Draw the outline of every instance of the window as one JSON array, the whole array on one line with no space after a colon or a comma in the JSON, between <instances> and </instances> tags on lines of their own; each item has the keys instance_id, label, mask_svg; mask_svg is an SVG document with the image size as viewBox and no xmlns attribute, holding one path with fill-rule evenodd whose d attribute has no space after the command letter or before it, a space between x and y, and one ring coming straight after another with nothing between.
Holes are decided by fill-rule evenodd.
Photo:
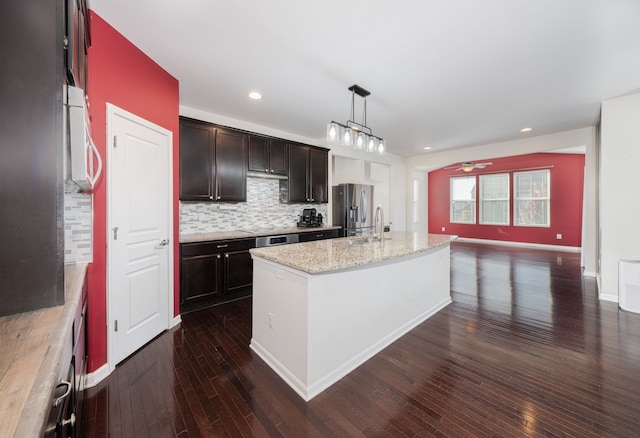
<instances>
[{"instance_id":1,"label":"window","mask_svg":"<svg viewBox=\"0 0 640 438\"><path fill-rule=\"evenodd\" d=\"M540 170L542 171L518 172L514 172L514 225L519 226L533 226L550 227L550 201L549 197L550 177L550 170Z\"/></svg>"},{"instance_id":2,"label":"window","mask_svg":"<svg viewBox=\"0 0 640 438\"><path fill-rule=\"evenodd\" d=\"M451 223L460 223L475 224L476 220L476 179L474 175L469 177L461 177L451 178L450 183L450 197L451 201L450 220Z\"/></svg>"},{"instance_id":3,"label":"window","mask_svg":"<svg viewBox=\"0 0 640 438\"><path fill-rule=\"evenodd\" d=\"M491 175L480 175L480 224L509 225L509 174L495 174Z\"/></svg>"}]
</instances>

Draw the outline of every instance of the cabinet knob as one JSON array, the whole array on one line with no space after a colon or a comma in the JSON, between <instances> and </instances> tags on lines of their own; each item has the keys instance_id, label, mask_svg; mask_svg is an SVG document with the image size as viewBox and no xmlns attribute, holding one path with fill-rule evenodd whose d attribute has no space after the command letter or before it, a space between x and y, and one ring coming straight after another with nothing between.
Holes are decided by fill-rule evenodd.
<instances>
[{"instance_id":1,"label":"cabinet knob","mask_svg":"<svg viewBox=\"0 0 640 438\"><path fill-rule=\"evenodd\" d=\"M272 173L274 173L274 170L272 169L269 171Z\"/></svg>"},{"instance_id":2,"label":"cabinet knob","mask_svg":"<svg viewBox=\"0 0 640 438\"><path fill-rule=\"evenodd\" d=\"M265 172L269 172L269 169L265 169Z\"/></svg>"},{"instance_id":3,"label":"cabinet knob","mask_svg":"<svg viewBox=\"0 0 640 438\"><path fill-rule=\"evenodd\" d=\"M221 257L221 255L217 255L217 259L220 259Z\"/></svg>"},{"instance_id":4,"label":"cabinet knob","mask_svg":"<svg viewBox=\"0 0 640 438\"><path fill-rule=\"evenodd\" d=\"M225 254L225 258L229 259L227 258L229 258L229 254Z\"/></svg>"},{"instance_id":5,"label":"cabinet knob","mask_svg":"<svg viewBox=\"0 0 640 438\"><path fill-rule=\"evenodd\" d=\"M209 198L212 199L213 199L213 195L210 195Z\"/></svg>"},{"instance_id":6,"label":"cabinet knob","mask_svg":"<svg viewBox=\"0 0 640 438\"><path fill-rule=\"evenodd\" d=\"M221 197L219 196L217 196L218 201Z\"/></svg>"}]
</instances>

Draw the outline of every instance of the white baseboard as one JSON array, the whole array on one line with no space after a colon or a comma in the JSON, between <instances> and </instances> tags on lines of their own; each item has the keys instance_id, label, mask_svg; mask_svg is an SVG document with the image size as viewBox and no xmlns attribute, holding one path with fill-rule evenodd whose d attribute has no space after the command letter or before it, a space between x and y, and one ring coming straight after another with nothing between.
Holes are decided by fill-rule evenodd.
<instances>
[{"instance_id":1,"label":"white baseboard","mask_svg":"<svg viewBox=\"0 0 640 438\"><path fill-rule=\"evenodd\" d=\"M172 328L175 327L181 323L181 314L177 314L179 315L175 316L172 322L170 327L168 328Z\"/></svg>"},{"instance_id":2,"label":"white baseboard","mask_svg":"<svg viewBox=\"0 0 640 438\"><path fill-rule=\"evenodd\" d=\"M85 377L85 388L90 388L96 385L109 376L110 373L108 364L105 364L92 373L88 373Z\"/></svg>"},{"instance_id":3,"label":"white baseboard","mask_svg":"<svg viewBox=\"0 0 640 438\"><path fill-rule=\"evenodd\" d=\"M577 253L581 252L581 247L567 246L531 243L523 242L506 241L485 239L469 238L458 237L455 241L465 242L497 245L510 246L532 248L552 250L561 251L576 252Z\"/></svg>"},{"instance_id":4,"label":"white baseboard","mask_svg":"<svg viewBox=\"0 0 640 438\"><path fill-rule=\"evenodd\" d=\"M606 294L599 294L599 299L603 301L607 301L617 303L619 302L619 299L618 295Z\"/></svg>"},{"instance_id":5,"label":"white baseboard","mask_svg":"<svg viewBox=\"0 0 640 438\"><path fill-rule=\"evenodd\" d=\"M587 271L583 271L583 276L586 277L596 278L597 277L597 273L595 272Z\"/></svg>"}]
</instances>

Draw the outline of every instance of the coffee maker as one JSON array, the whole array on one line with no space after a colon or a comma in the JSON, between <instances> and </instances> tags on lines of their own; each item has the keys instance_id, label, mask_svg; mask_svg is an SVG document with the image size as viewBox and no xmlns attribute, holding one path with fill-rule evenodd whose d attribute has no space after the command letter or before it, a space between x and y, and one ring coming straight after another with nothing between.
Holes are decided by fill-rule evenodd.
<instances>
[{"instance_id":1,"label":"coffee maker","mask_svg":"<svg viewBox=\"0 0 640 438\"><path fill-rule=\"evenodd\" d=\"M297 226L302 227L318 227L322 225L323 218L321 214L317 214L316 208L310 208L306 209L303 209L303 212L298 221Z\"/></svg>"}]
</instances>

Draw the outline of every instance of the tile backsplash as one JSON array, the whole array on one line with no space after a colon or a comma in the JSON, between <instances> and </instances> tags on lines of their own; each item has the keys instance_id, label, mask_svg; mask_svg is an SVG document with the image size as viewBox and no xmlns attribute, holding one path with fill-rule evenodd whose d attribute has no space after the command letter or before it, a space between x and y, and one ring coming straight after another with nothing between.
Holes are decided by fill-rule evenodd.
<instances>
[{"instance_id":1,"label":"tile backsplash","mask_svg":"<svg viewBox=\"0 0 640 438\"><path fill-rule=\"evenodd\" d=\"M65 263L92 262L92 196L87 194L77 193L65 193L64 198L64 225L65 247Z\"/></svg>"},{"instance_id":2,"label":"tile backsplash","mask_svg":"<svg viewBox=\"0 0 640 438\"><path fill-rule=\"evenodd\" d=\"M254 177L247 177L247 202L237 203L203 203L181 202L180 207L180 234L224 231L247 230L258 228L286 228L295 226L304 208L314 208L322 215L327 223L328 204L288 204L280 203L280 189L279 180Z\"/></svg>"}]
</instances>

